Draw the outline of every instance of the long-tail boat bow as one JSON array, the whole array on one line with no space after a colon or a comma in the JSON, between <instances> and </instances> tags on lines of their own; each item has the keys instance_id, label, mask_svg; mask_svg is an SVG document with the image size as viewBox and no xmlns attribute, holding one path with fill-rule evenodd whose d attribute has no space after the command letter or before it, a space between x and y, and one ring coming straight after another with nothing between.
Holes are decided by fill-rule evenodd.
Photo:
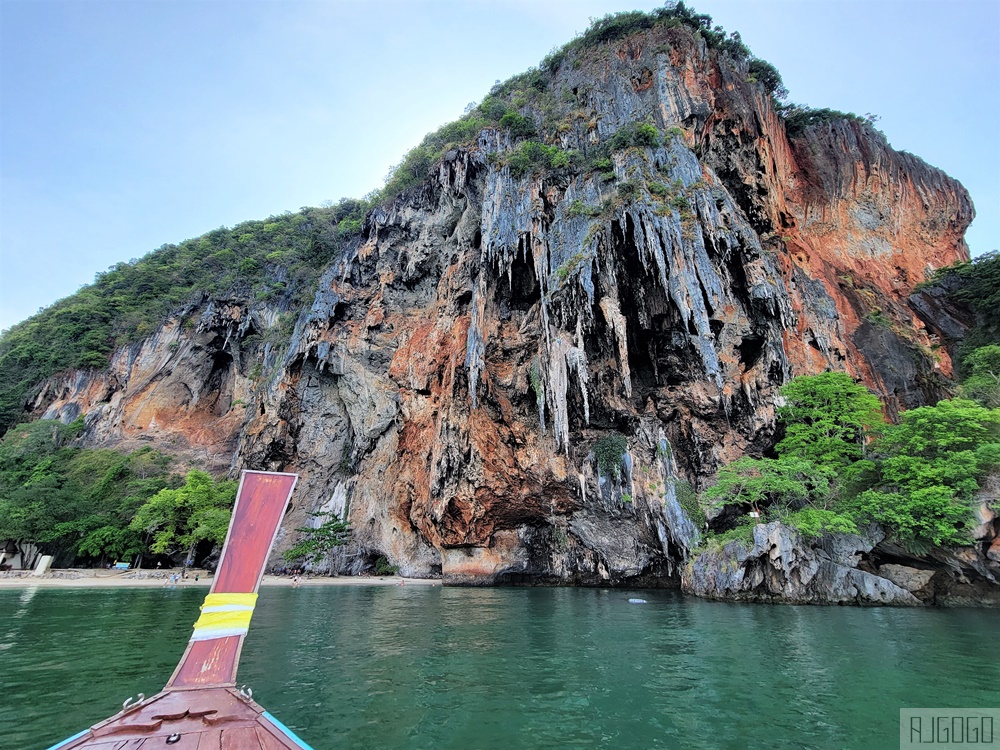
<instances>
[{"instance_id":1,"label":"long-tail boat bow","mask_svg":"<svg viewBox=\"0 0 1000 750\"><path fill-rule=\"evenodd\" d=\"M281 520L297 480L297 474L245 471L242 475L230 525L216 574L183 656L162 692L124 707L118 714L49 748L53 750L122 750L164 748L175 750L260 750L311 749L252 699L249 693L236 688L236 677L242 646L257 599L257 591Z\"/></svg>"}]
</instances>

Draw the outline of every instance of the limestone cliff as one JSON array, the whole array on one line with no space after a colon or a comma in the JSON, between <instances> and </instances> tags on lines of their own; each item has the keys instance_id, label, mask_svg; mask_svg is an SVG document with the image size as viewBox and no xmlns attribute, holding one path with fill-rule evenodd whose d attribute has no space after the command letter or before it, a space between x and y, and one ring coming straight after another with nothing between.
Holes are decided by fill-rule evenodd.
<instances>
[{"instance_id":1,"label":"limestone cliff","mask_svg":"<svg viewBox=\"0 0 1000 750\"><path fill-rule=\"evenodd\" d=\"M779 387L798 374L844 369L885 398L889 413L935 400L946 391L951 364L937 325L909 295L931 270L969 257L962 235L974 214L963 186L914 156L894 151L881 134L857 119L834 119L790 134L765 87L753 80L745 61L723 54L684 26L654 29L568 54L546 78L544 108L513 92L511 101L552 147L585 156L636 123L651 123L660 135L656 143L608 151L610 165L515 169L510 162L524 144L503 127L486 127L471 144L449 150L424 182L369 212L358 240L324 273L310 309L302 311L284 348L240 345L249 334L273 325L274 310L246 300L213 300L184 311L141 344L119 351L106 373L70 373L49 382L32 405L36 414L67 419L85 411L93 442L162 441L190 461L244 468L296 471L303 476L286 530L302 524L306 511L349 513L356 542L330 562L343 572L359 572L383 555L410 576L443 576L447 582L630 583L673 585L699 534L677 496L709 479L721 463L772 446ZM628 436L628 449L616 470L600 469L592 448L612 431ZM858 574L861 588L908 602L909 592L873 573ZM828 554L809 569L843 565Z\"/></svg>"}]
</instances>

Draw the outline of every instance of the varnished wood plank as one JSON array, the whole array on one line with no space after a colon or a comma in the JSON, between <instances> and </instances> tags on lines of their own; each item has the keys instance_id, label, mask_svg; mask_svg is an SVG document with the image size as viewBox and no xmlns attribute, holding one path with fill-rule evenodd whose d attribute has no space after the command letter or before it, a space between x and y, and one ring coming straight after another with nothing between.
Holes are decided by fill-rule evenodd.
<instances>
[{"instance_id":1,"label":"varnished wood plank","mask_svg":"<svg viewBox=\"0 0 1000 750\"><path fill-rule=\"evenodd\" d=\"M264 727L258 726L257 729L258 740L263 750L288 750L289 746L288 742L283 738L279 739L275 734L273 734L269 727Z\"/></svg>"},{"instance_id":2,"label":"varnished wood plank","mask_svg":"<svg viewBox=\"0 0 1000 750\"><path fill-rule=\"evenodd\" d=\"M170 745L165 745L165 740L158 737L150 740L145 747L159 747L159 743L163 743L164 748L168 747L172 750L198 750L201 732L189 732L181 735L179 741Z\"/></svg>"},{"instance_id":3,"label":"varnished wood plank","mask_svg":"<svg viewBox=\"0 0 1000 750\"><path fill-rule=\"evenodd\" d=\"M214 729L202 733L199 740L198 750L221 750L221 740L222 730Z\"/></svg>"},{"instance_id":4,"label":"varnished wood plank","mask_svg":"<svg viewBox=\"0 0 1000 750\"><path fill-rule=\"evenodd\" d=\"M231 685L236 681L237 659L240 649L241 635L209 640L190 642L179 666L167 687L201 687Z\"/></svg>"},{"instance_id":5,"label":"varnished wood plank","mask_svg":"<svg viewBox=\"0 0 1000 750\"><path fill-rule=\"evenodd\" d=\"M164 691L125 714L112 717L66 747L93 750L150 750L165 743L167 738L176 733L179 739L169 745L174 750L290 750L299 747L261 716L262 708L233 690L244 636L235 635L190 642ZM243 472L230 526L211 593L257 593L266 561L297 479L296 475L262 472Z\"/></svg>"},{"instance_id":6,"label":"varnished wood plank","mask_svg":"<svg viewBox=\"0 0 1000 750\"><path fill-rule=\"evenodd\" d=\"M221 750L261 750L261 745L255 727L251 726L246 726L222 730L221 746Z\"/></svg>"}]
</instances>

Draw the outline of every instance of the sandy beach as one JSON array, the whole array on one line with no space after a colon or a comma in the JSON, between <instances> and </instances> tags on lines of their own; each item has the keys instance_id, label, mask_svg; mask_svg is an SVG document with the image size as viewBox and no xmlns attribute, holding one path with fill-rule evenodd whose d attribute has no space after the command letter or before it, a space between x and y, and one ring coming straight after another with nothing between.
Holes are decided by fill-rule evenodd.
<instances>
[{"instance_id":1,"label":"sandy beach","mask_svg":"<svg viewBox=\"0 0 1000 750\"><path fill-rule=\"evenodd\" d=\"M0 589L17 589L33 587L60 588L90 588L109 587L118 588L141 587L164 587L169 585L170 571L116 571L101 569L85 570L55 570L43 576L25 575L6 573L0 574ZM299 587L338 586L440 586L442 582L438 579L414 579L395 576L377 576L339 577L321 576L310 577L302 576L299 583ZM176 584L179 588L199 587L208 588L214 579L204 571L188 571L188 579L183 579ZM291 576L264 575L261 585L292 587ZM199 581L194 580L195 575L199 575Z\"/></svg>"}]
</instances>

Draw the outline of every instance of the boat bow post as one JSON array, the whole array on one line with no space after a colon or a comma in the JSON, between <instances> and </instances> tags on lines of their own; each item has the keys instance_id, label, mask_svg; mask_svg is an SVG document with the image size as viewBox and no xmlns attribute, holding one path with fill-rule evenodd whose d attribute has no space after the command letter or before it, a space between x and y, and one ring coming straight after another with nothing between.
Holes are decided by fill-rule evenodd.
<instances>
[{"instance_id":1,"label":"boat bow post","mask_svg":"<svg viewBox=\"0 0 1000 750\"><path fill-rule=\"evenodd\" d=\"M134 703L126 701L119 713L55 745L48 750L119 750L168 746L177 750L283 750L289 748L311 750L301 739L257 704L249 690L236 688L236 677L243 644L256 604L260 582L281 521L297 481L297 475L273 472L243 471L231 521L213 582L182 658L161 693Z\"/></svg>"}]
</instances>

